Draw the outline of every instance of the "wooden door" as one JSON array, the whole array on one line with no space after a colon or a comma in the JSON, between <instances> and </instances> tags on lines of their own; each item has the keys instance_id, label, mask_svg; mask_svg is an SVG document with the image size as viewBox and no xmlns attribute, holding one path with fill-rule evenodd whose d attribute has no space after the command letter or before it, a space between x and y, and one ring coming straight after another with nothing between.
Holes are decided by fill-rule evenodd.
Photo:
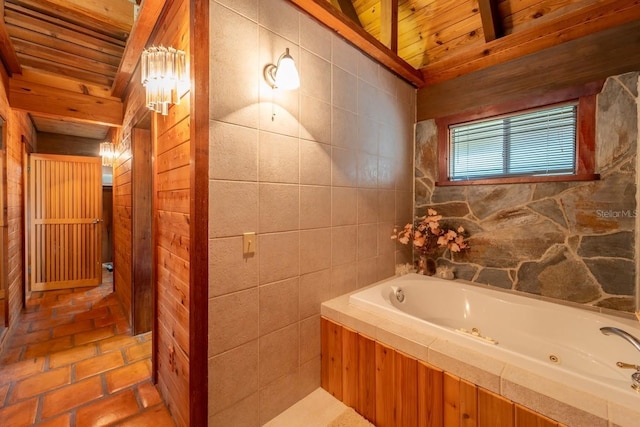
<instances>
[{"instance_id":1,"label":"wooden door","mask_svg":"<svg viewBox=\"0 0 640 427\"><path fill-rule=\"evenodd\" d=\"M101 228L102 203L101 162L99 158L88 157L34 154L30 158L30 216L32 231L30 241L31 269L30 282L32 291L39 291L97 285L101 283Z\"/></svg>"}]
</instances>

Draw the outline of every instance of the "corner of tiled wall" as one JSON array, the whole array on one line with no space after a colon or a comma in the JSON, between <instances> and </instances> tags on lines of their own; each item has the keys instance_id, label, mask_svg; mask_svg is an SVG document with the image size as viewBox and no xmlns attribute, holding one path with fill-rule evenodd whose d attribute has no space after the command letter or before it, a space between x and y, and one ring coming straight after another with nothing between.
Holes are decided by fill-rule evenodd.
<instances>
[{"instance_id":1,"label":"corner of tiled wall","mask_svg":"<svg viewBox=\"0 0 640 427\"><path fill-rule=\"evenodd\" d=\"M220 0L211 2L210 150L209 295L209 426L262 425L320 385L320 302L393 275L396 263L409 259L389 238L393 226L411 221L413 203L413 151L416 90L284 0ZM265 64L276 61L285 48L289 48L301 75L301 89L290 92L273 91L261 77ZM257 250L255 256L244 258L242 252L242 233L257 232Z\"/></svg>"}]
</instances>

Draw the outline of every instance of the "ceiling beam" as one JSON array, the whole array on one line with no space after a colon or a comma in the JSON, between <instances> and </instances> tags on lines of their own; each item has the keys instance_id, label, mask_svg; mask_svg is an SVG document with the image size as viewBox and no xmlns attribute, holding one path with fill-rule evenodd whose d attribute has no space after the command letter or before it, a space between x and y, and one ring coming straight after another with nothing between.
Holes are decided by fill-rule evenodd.
<instances>
[{"instance_id":1,"label":"ceiling beam","mask_svg":"<svg viewBox=\"0 0 640 427\"><path fill-rule=\"evenodd\" d=\"M335 31L355 46L360 49L365 53L376 60L386 67L417 87L421 87L425 84L422 74L368 33L363 29L351 21L346 15L332 7L329 2L322 0L289 0L294 4L307 13L329 28Z\"/></svg>"},{"instance_id":2,"label":"ceiling beam","mask_svg":"<svg viewBox=\"0 0 640 427\"><path fill-rule=\"evenodd\" d=\"M380 31L380 37L383 44L393 52L397 54L398 50L398 0L381 0Z\"/></svg>"},{"instance_id":3,"label":"ceiling beam","mask_svg":"<svg viewBox=\"0 0 640 427\"><path fill-rule=\"evenodd\" d=\"M504 31L503 28L498 11L498 0L478 0L479 9L485 40L487 43L503 36Z\"/></svg>"},{"instance_id":4,"label":"ceiling beam","mask_svg":"<svg viewBox=\"0 0 640 427\"><path fill-rule=\"evenodd\" d=\"M121 101L113 98L103 98L69 91L17 78L11 78L9 85L9 103L12 108L52 119L77 121L87 123L118 127L122 125L123 117L123 105Z\"/></svg>"},{"instance_id":5,"label":"ceiling beam","mask_svg":"<svg viewBox=\"0 0 640 427\"><path fill-rule=\"evenodd\" d=\"M122 60L111 89L112 96L121 97L130 81L141 56L141 54L149 39L157 21L165 5L166 0L144 0L140 9L137 20L134 24L123 55Z\"/></svg>"},{"instance_id":6,"label":"ceiling beam","mask_svg":"<svg viewBox=\"0 0 640 427\"><path fill-rule=\"evenodd\" d=\"M4 22L4 0L0 4L0 58L9 76L16 74L20 74L22 71L16 52L12 45L8 31Z\"/></svg>"},{"instance_id":7,"label":"ceiling beam","mask_svg":"<svg viewBox=\"0 0 640 427\"><path fill-rule=\"evenodd\" d=\"M362 25L358 15L355 9L351 0L331 0L331 2L337 9L341 11L347 16L355 23L362 28Z\"/></svg>"},{"instance_id":8,"label":"ceiling beam","mask_svg":"<svg viewBox=\"0 0 640 427\"><path fill-rule=\"evenodd\" d=\"M631 22L640 20L640 8L637 0L608 0L594 3L556 18L489 42L476 48L461 50L459 54L455 54L442 60L434 62L421 69L426 85L436 84L530 54L601 31Z\"/></svg>"}]
</instances>

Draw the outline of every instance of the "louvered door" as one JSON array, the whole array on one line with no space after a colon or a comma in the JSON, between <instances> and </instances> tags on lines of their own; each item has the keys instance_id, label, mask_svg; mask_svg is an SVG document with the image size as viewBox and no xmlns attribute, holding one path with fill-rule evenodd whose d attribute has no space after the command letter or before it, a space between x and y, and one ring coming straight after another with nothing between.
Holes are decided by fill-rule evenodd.
<instances>
[{"instance_id":1,"label":"louvered door","mask_svg":"<svg viewBox=\"0 0 640 427\"><path fill-rule=\"evenodd\" d=\"M99 158L55 155L33 154L30 160L30 208L31 240L30 246L31 256L31 291L39 291L98 285L101 281L101 236L102 196L101 163Z\"/></svg>"}]
</instances>

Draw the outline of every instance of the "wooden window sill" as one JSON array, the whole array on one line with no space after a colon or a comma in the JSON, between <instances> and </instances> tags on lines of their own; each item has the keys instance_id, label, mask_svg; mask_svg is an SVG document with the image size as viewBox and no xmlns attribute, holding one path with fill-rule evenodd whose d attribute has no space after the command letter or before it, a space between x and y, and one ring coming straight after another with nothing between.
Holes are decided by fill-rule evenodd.
<instances>
[{"instance_id":1,"label":"wooden window sill","mask_svg":"<svg viewBox=\"0 0 640 427\"><path fill-rule=\"evenodd\" d=\"M437 181L435 185L440 187L449 186L485 185L515 184L524 183L564 182L585 181L592 181L601 179L599 174L578 174L576 175L542 176L534 177L518 177L496 178L473 180L449 181L450 180L441 181Z\"/></svg>"}]
</instances>

